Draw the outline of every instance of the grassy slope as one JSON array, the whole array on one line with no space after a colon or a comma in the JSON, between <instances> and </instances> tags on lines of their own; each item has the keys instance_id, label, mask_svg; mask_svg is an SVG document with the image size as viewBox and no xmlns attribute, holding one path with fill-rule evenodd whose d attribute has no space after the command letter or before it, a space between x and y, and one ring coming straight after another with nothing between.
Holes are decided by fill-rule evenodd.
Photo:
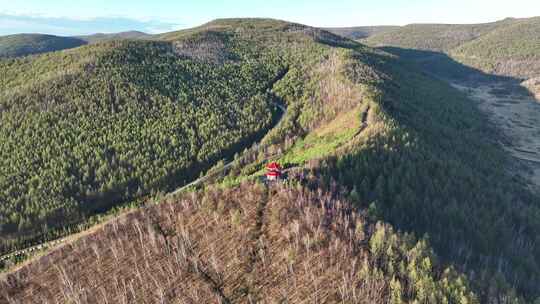
<instances>
[{"instance_id":1,"label":"grassy slope","mask_svg":"<svg viewBox=\"0 0 540 304\"><path fill-rule=\"evenodd\" d=\"M0 58L5 57L16 57L49 52L73 48L86 44L85 41L77 38L67 37L61 37L49 35L35 34L18 34L14 35L4 36L0 37Z\"/></svg>"},{"instance_id":2,"label":"grassy slope","mask_svg":"<svg viewBox=\"0 0 540 304\"><path fill-rule=\"evenodd\" d=\"M62 277L62 273L79 275L76 264L65 262L66 250L76 250L105 269L114 262L113 248L127 248L120 260L126 263L115 278L133 277L129 269L139 269L138 284L145 285L133 297L158 297L160 290L185 297L185 286L196 286L204 298L246 295L276 297L273 289L263 288L284 282L273 265L292 263L299 283L290 297L314 296L315 287L323 295L340 298L328 290L339 290L330 263L340 269L341 259L317 260L308 249L298 260L286 241L280 241L283 233L302 227L304 221L314 223L313 212L296 205L304 202L294 191L318 192L311 206L319 205L324 193L333 193L349 207L352 201L355 216L368 212L370 227L377 220L388 221L398 229L429 238L442 265L451 265L468 274L483 302L494 301L499 297L514 299L511 289L530 298L537 296L538 262L538 202L517 181L506 174L504 153L488 139L493 130L486 126L485 119L465 97L441 82L429 78L390 56L315 30L281 22L261 20L222 20L191 31L171 34L165 37L185 36L209 29L213 31L233 28L236 33L244 33L247 40L255 39L278 44L289 71L273 88L288 106L287 118L263 140L268 145L243 159L247 166L232 170L227 185L256 174L266 156L276 154L283 162L296 167L290 174L293 179L309 190L280 189L277 197L286 196L283 202L268 205L283 227L280 235L264 228L259 257L250 260L263 266L255 269L234 267L232 273L220 266L230 261L242 265L241 252L232 256L211 255L221 250L209 245L234 246L248 242L243 248L251 248L248 231L269 225L276 219L249 224L262 213L251 210L266 200L254 197L252 203L242 203L254 189L241 188L228 195L221 192L207 191L205 200L194 194L159 213L167 225L180 220L179 229L161 229L153 223L128 220L117 223L134 227L112 232L100 233L30 265L17 274L21 278L5 290L20 295L31 291L37 282L47 281L47 288L60 298L73 296L62 292L62 286L76 281L73 276ZM463 280L455 278L437 283L443 273L433 257L419 260L400 258L416 244L412 235L378 234L374 225L367 234L369 250L361 245L354 256L369 261L367 269L352 274L373 292L361 295L365 299L400 299L430 303L442 302L441 297L455 297L452 303L470 303ZM190 240L200 245L202 260L185 259L177 274L164 269L156 283L167 281L169 285L147 287L147 273L158 273L150 255L132 253L142 249L151 255L155 253L165 260L158 265L167 265L171 253L164 239L168 237L176 249L192 231L198 235L210 222L219 225L219 241L195 236ZM328 228L338 234L328 236L327 226L342 222L333 210L316 234L327 240L311 248L319 252L332 252L330 244L343 248L338 241L343 230ZM23 274L35 272L39 263L50 279L33 281ZM192 220L182 220L175 208L187 208L196 213ZM198 263L206 269L207 276L197 278L188 270ZM111 278L90 276L82 285L88 286ZM376 235L397 245L379 247ZM302 43L291 43L291 33L301 33ZM166 278L185 278L189 285L176 284ZM52 264L62 262L67 271L53 271ZM109 291L104 294L122 298L121 289ZM157 236L156 246L137 246L133 240L140 239L140 244L152 243ZM314 269L308 280L302 275L309 269ZM302 241L310 249L312 237ZM340 203L331 200L327 205L337 207ZM137 226L145 228L142 232L132 232ZM246 206L234 210L236 203ZM116 231L112 224L106 230ZM306 281L319 283L310 286Z\"/></svg>"}]
</instances>

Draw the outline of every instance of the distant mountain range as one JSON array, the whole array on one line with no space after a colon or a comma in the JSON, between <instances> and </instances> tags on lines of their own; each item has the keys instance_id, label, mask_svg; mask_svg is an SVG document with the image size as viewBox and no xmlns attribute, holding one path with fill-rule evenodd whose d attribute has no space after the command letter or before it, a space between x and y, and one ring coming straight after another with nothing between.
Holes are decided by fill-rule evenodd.
<instances>
[{"instance_id":1,"label":"distant mountain range","mask_svg":"<svg viewBox=\"0 0 540 304\"><path fill-rule=\"evenodd\" d=\"M12 35L0 37L0 57L16 57L49 52L73 48L87 44L86 41L78 38L70 37L62 37L50 35L38 34L19 34L15 35Z\"/></svg>"},{"instance_id":2,"label":"distant mountain range","mask_svg":"<svg viewBox=\"0 0 540 304\"><path fill-rule=\"evenodd\" d=\"M407 49L426 50L447 54L458 61L486 72L502 75L514 76L526 79L536 76L540 73L540 53L538 49L540 44L540 17L522 19L509 18L499 21L490 23L461 25L443 24L414 24L403 26L367 26L336 28L325 28L330 32L350 39L357 40L374 47L394 47ZM0 57L15 57L73 48L86 44L112 40L133 39L148 39L154 36L138 31L129 31L120 33L104 34L100 33L92 35L73 37L63 37L39 34L22 34L0 37Z\"/></svg>"},{"instance_id":3,"label":"distant mountain range","mask_svg":"<svg viewBox=\"0 0 540 304\"><path fill-rule=\"evenodd\" d=\"M143 32L137 31L125 31L127 32L113 33L109 34L99 33L91 35L81 36L77 37L89 43L95 43L103 41L115 40L122 39L142 39L152 36Z\"/></svg>"},{"instance_id":4,"label":"distant mountain range","mask_svg":"<svg viewBox=\"0 0 540 304\"><path fill-rule=\"evenodd\" d=\"M19 34L4 36L0 36L0 58L9 58L57 51L74 48L91 43L122 39L142 39L151 35L137 31L128 31L119 33L105 34L101 33L90 35L74 37L66 37L43 34Z\"/></svg>"},{"instance_id":5,"label":"distant mountain range","mask_svg":"<svg viewBox=\"0 0 540 304\"><path fill-rule=\"evenodd\" d=\"M390 31L396 30L400 28L400 26L360 26L356 27L349 27L327 28L323 28L326 30L337 35L338 35L355 40L367 38L374 35Z\"/></svg>"},{"instance_id":6,"label":"distant mountain range","mask_svg":"<svg viewBox=\"0 0 540 304\"><path fill-rule=\"evenodd\" d=\"M355 39L374 47L392 47L431 51L447 54L459 62L479 69L487 73L519 77L526 79L540 74L540 17L522 19L508 18L497 22L478 24L413 24L400 27L368 27L329 29L333 32L351 39Z\"/></svg>"}]
</instances>

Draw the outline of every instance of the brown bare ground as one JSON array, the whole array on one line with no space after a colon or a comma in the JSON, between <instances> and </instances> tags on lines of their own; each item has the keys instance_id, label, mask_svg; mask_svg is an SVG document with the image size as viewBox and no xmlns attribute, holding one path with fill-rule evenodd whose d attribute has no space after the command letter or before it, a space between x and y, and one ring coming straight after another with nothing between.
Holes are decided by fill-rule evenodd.
<instances>
[{"instance_id":1,"label":"brown bare ground","mask_svg":"<svg viewBox=\"0 0 540 304\"><path fill-rule=\"evenodd\" d=\"M65 245L5 276L0 282L0 303L343 303L382 303L388 300L388 285L382 277L378 279L359 275L363 268L373 262L368 258L367 245L370 229L362 215L353 211L349 204L325 193L274 185L269 188L255 184L244 184L234 189L220 190L212 189L202 193L191 193L179 198L125 215L74 241Z\"/></svg>"},{"instance_id":2,"label":"brown bare ground","mask_svg":"<svg viewBox=\"0 0 540 304\"><path fill-rule=\"evenodd\" d=\"M533 92L529 92L523 88L511 83L503 81L480 85L471 84L467 85L463 84L453 84L453 86L466 93L472 98L479 102L480 109L489 115L490 120L501 130L504 137L501 143L506 150L519 162L524 165L525 170L520 171L529 181L533 188L540 189L540 105L533 95ZM529 83L531 87L533 82Z\"/></svg>"}]
</instances>

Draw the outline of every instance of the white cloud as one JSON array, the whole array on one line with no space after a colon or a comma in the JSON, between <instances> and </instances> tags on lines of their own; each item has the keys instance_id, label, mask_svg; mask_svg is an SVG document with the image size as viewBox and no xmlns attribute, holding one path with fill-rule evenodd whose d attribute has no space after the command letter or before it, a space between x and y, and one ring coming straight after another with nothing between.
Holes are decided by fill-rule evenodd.
<instances>
[{"instance_id":1,"label":"white cloud","mask_svg":"<svg viewBox=\"0 0 540 304\"><path fill-rule=\"evenodd\" d=\"M67 36L76 35L84 35L96 33L111 33L134 30L152 33L158 33L171 31L185 26L178 23L164 21L148 18L145 20L129 18L120 16L108 17L87 18L71 17L59 17L39 15L17 14L10 14L0 13L0 35L20 33L33 33L33 32Z\"/></svg>"}]
</instances>

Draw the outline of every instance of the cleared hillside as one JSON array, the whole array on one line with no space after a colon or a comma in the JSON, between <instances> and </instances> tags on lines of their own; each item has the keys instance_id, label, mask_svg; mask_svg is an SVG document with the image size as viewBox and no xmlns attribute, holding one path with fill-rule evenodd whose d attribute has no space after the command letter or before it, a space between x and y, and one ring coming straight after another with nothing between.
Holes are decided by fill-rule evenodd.
<instances>
[{"instance_id":1,"label":"cleared hillside","mask_svg":"<svg viewBox=\"0 0 540 304\"><path fill-rule=\"evenodd\" d=\"M168 45L182 60L225 64L229 61L259 63L264 67L281 66L268 94L277 96L287 107L286 116L265 137L257 148L246 151L219 184L221 191L210 187L158 207L158 226L151 224L153 216L141 215L139 220L124 219L119 221L128 236L98 232L77 243L69 244L7 276L5 292L13 299L43 298L90 297L136 298L153 303L172 294L175 299L191 299L195 302L227 302L249 302L249 298L289 299L293 302L303 298L325 303L389 302L395 293L396 302L445 303L473 303L466 281L453 274L446 281L444 268L453 268L466 275L480 303L519 303L524 299L531 301L540 296L536 282L540 281L540 227L538 198L529 192L523 179L509 172L510 159L497 143L497 130L466 96L444 83L430 77L398 57L370 48L321 30L280 21L255 19L217 20L195 29L162 35L163 42L128 42L132 44ZM250 183L239 186L241 180L257 179L269 158L276 159L285 166L290 177L288 186L271 187L270 193ZM389 224L401 233L384 232L395 246L377 246L376 221ZM221 246L252 249L254 242L257 250L247 259L262 267L239 270L244 252L220 250ZM312 248L320 254L286 255L288 238L301 248ZM303 228L304 221L315 228L313 235L321 239L296 238L291 232ZM367 223L364 242L346 231L356 231L358 217ZM420 242L421 252L434 252L432 257L416 260L414 251L419 237L430 241ZM241 228L255 226L255 239ZM361 297L347 299L348 290L355 290ZM355 266L354 257L367 265L364 270ZM78 259L72 253L75 248L88 258ZM347 279L345 268L353 271L353 279ZM250 69L248 75L259 73L259 69ZM341 252L344 262L332 252ZM396 263L387 261L390 256L396 257ZM86 288L99 291L89 295ZM196 246L186 248L186 240Z\"/></svg>"},{"instance_id":2,"label":"cleared hillside","mask_svg":"<svg viewBox=\"0 0 540 304\"><path fill-rule=\"evenodd\" d=\"M424 241L416 242L410 236L399 234L386 224L370 222L363 214L353 210L351 204L328 193L314 192L301 188L269 187L253 184L245 184L230 190L209 189L202 193L194 193L130 214L104 226L95 232L24 267L13 275L9 275L0 282L0 303L9 299L26 303L60 302L67 303L239 303L259 302L272 303L382 303L408 301L439 303L477 303L463 279L450 269L440 270L435 258Z\"/></svg>"},{"instance_id":3,"label":"cleared hillside","mask_svg":"<svg viewBox=\"0 0 540 304\"><path fill-rule=\"evenodd\" d=\"M62 37L50 35L38 34L16 34L18 35L0 36L0 58L16 57L62 50L74 48L86 44L86 41L77 38L67 37Z\"/></svg>"}]
</instances>

